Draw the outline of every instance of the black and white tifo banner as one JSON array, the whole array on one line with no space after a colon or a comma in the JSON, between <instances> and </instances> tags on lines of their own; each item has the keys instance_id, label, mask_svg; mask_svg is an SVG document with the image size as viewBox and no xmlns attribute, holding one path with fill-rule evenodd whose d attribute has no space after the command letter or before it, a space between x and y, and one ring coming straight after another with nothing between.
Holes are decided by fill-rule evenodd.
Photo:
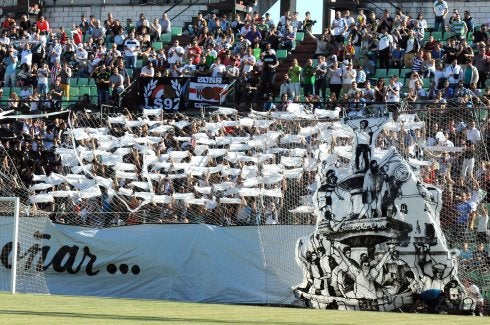
<instances>
[{"instance_id":1,"label":"black and white tifo banner","mask_svg":"<svg viewBox=\"0 0 490 325\"><path fill-rule=\"evenodd\" d=\"M185 94L185 87L187 78L141 78L139 88L140 98L145 109L161 109L171 111L176 111L182 109L184 102L183 97Z\"/></svg>"},{"instance_id":2,"label":"black and white tifo banner","mask_svg":"<svg viewBox=\"0 0 490 325\"><path fill-rule=\"evenodd\" d=\"M223 96L230 82L229 78L201 76L202 77L197 77L191 78L189 89L189 101L194 108L200 108L212 105L220 104L220 95Z\"/></svg>"}]
</instances>

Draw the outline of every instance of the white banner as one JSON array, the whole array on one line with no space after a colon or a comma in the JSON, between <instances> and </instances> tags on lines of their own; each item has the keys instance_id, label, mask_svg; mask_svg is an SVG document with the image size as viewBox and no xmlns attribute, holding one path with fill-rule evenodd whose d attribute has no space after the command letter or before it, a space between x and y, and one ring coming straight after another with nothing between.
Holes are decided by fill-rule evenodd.
<instances>
[{"instance_id":1,"label":"white banner","mask_svg":"<svg viewBox=\"0 0 490 325\"><path fill-rule=\"evenodd\" d=\"M42 244L48 253L44 265L49 291L53 294L159 299L202 302L259 304L266 303L290 303L295 299L290 286L302 279L302 271L295 263L294 249L295 239L311 231L314 227L276 226L261 228L261 236L270 236L273 242L281 243L280 265L289 265L291 270L284 270L287 274L276 272L272 266L265 267L257 227L220 227L202 224L168 225L144 225L96 229L48 223L45 230L41 232L45 238ZM27 245L21 243L20 252L22 257L35 243L40 244L40 232L35 235L33 229L32 242ZM0 276L5 284L11 272L2 262ZM1 238L1 248L7 251L11 238ZM1 227L10 227L3 219ZM281 276L292 280L286 282Z\"/></svg>"}]
</instances>

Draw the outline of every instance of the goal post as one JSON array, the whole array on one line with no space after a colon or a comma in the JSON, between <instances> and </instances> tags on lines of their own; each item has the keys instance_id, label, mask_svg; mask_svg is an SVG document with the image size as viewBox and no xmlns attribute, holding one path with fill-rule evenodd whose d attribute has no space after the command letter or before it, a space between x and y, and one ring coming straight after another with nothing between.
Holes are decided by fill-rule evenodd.
<instances>
[{"instance_id":1,"label":"goal post","mask_svg":"<svg viewBox=\"0 0 490 325\"><path fill-rule=\"evenodd\" d=\"M12 294L19 293L30 293L47 294L49 293L43 268L35 263L31 263L36 255L39 259L38 263L42 263L42 256L41 252L43 246L35 234L43 230L46 224L47 218L39 215L32 215L24 209L21 209L22 204L19 197L0 197L0 241L1 239L0 291L9 292Z\"/></svg>"}]
</instances>

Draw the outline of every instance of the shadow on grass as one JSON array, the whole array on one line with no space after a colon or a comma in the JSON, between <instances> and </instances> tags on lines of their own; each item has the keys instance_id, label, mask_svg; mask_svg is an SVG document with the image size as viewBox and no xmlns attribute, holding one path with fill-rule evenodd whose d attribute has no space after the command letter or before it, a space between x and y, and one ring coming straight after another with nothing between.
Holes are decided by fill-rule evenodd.
<instances>
[{"instance_id":1,"label":"shadow on grass","mask_svg":"<svg viewBox=\"0 0 490 325\"><path fill-rule=\"evenodd\" d=\"M149 316L137 315L133 316L125 315L101 314L97 314L69 312L30 311L10 310L0 310L0 314L5 315L19 315L43 317L53 317L57 318L61 317L68 318L73 318L114 321L120 320L129 321L156 322L167 322L190 323L210 323L217 324L221 323L226 324L230 324L230 320L225 320L209 318L193 318L154 316ZM250 320L245 320L241 321L236 319L231 322L237 324L250 324ZM295 322L285 321L288 324L296 324ZM280 325L280 321L275 323ZM305 324L303 322L297 324Z\"/></svg>"}]
</instances>

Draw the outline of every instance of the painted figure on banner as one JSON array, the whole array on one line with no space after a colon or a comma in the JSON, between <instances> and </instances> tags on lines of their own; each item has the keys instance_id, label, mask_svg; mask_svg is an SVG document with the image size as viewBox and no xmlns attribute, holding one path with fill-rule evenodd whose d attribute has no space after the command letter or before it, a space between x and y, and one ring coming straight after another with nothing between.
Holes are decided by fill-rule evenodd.
<instances>
[{"instance_id":1,"label":"painted figure on banner","mask_svg":"<svg viewBox=\"0 0 490 325\"><path fill-rule=\"evenodd\" d=\"M443 310L454 313L469 312L476 307L474 301L466 295L458 278L457 253L448 248L439 223L439 216L442 205L442 190L433 185L426 185L420 178L417 167L404 159L395 148L376 148L376 139L387 123L401 123L391 120L391 115L383 114L360 117L344 117L343 126L351 130L352 148L347 170L339 168L336 160L327 158L318 166L317 181L318 186L313 198L314 209L317 219L317 228L311 235L298 239L296 250L298 264L303 268L304 281L292 289L298 303L314 308L327 309L388 311L393 310L439 312Z\"/></svg>"}]
</instances>

